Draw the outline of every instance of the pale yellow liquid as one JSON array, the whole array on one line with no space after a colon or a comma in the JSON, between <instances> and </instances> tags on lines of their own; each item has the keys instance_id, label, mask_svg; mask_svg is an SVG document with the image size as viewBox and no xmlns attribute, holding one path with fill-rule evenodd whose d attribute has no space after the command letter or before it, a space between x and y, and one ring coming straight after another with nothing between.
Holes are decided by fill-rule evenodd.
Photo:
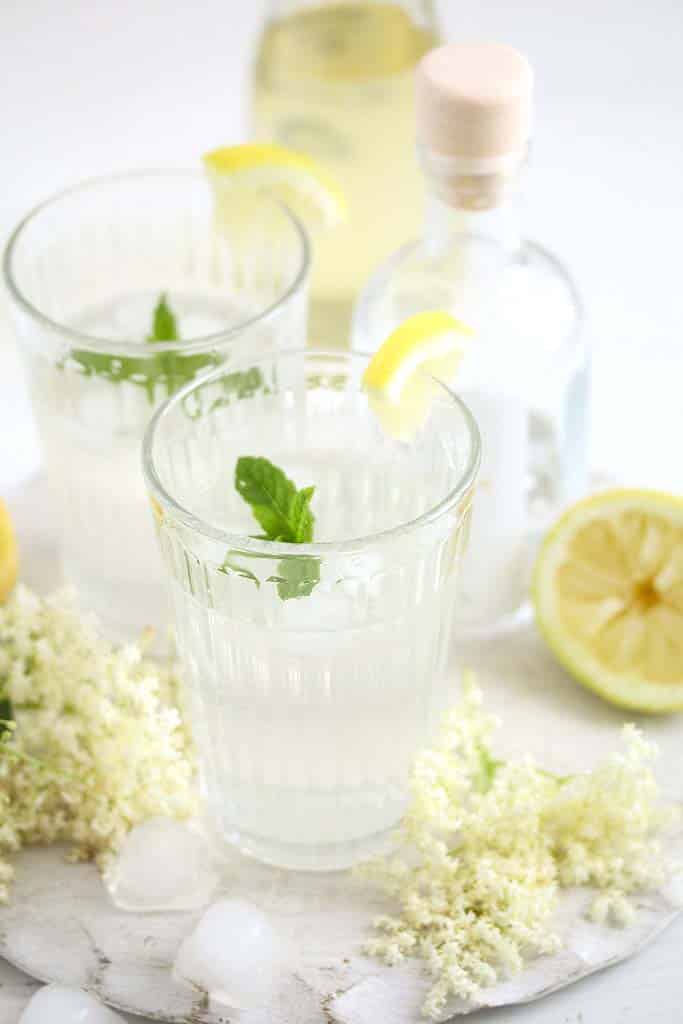
<instances>
[{"instance_id":1,"label":"pale yellow liquid","mask_svg":"<svg viewBox=\"0 0 683 1024\"><path fill-rule=\"evenodd\" d=\"M315 345L348 345L352 304L370 273L396 248L416 235L419 225L422 189L414 148L413 72L416 63L436 42L435 34L415 24L406 11L396 4L359 2L310 7L288 17L270 22L263 35L256 64L253 106L253 136L260 141L275 141L313 156L335 176L347 197L350 213L348 222L315 239L310 338Z\"/></svg>"}]
</instances>

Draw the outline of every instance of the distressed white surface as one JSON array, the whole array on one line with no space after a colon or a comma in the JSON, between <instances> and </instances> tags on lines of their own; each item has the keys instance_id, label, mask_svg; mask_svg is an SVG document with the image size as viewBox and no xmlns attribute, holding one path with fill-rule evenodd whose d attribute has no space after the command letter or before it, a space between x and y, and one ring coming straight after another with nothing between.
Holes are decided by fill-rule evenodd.
<instances>
[{"instance_id":1,"label":"distressed white surface","mask_svg":"<svg viewBox=\"0 0 683 1024\"><path fill-rule=\"evenodd\" d=\"M0 960L0 1024L16 1024L24 1007L39 986L37 981L12 966L8 963Z\"/></svg>"},{"instance_id":2,"label":"distressed white surface","mask_svg":"<svg viewBox=\"0 0 683 1024\"><path fill-rule=\"evenodd\" d=\"M205 997L172 980L171 967L180 944L199 918L199 913L127 914L111 906L95 867L66 863L59 849L25 851L17 860L17 881L11 906L0 910L0 952L13 963L41 979L86 988L115 1007L176 1024L218 1024L239 1019L240 1024L375 1024L379 1021L416 1024L429 983L416 960L394 969L385 967L358 954L373 915L386 909L376 891L346 874L309 875L273 870L235 855L226 866L225 894L247 900L264 911L293 952L290 970L268 1004L236 1014L209 1009ZM567 937L567 946L559 955L536 960L527 971L482 995L481 1006L496 1006L535 999L628 956L657 935L677 914L673 901L658 893L643 899L635 926L622 930L600 928L581 919L586 893L566 893L560 908L558 926ZM453 1002L448 1016L472 1012L476 1006ZM683 836L678 836L678 845L683 855Z\"/></svg>"}]
</instances>

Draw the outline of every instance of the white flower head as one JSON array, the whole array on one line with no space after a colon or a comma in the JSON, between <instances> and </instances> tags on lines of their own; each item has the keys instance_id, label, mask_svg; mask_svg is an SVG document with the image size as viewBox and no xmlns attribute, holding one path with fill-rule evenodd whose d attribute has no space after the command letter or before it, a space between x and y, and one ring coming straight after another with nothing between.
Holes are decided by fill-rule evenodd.
<instances>
[{"instance_id":1,"label":"white flower head","mask_svg":"<svg viewBox=\"0 0 683 1024\"><path fill-rule=\"evenodd\" d=\"M196 813L198 805L195 764L191 741L172 698L178 687L173 668L146 661L136 646L115 648L100 636L94 618L78 613L73 595L66 591L43 600L20 585L9 602L0 608L0 691L12 704L16 728L0 742L0 854L8 854L30 843L71 842L76 857L94 857L103 865L132 826L156 814L186 818ZM6 898L10 867L0 860L0 897Z\"/></svg>"},{"instance_id":2,"label":"white flower head","mask_svg":"<svg viewBox=\"0 0 683 1024\"><path fill-rule=\"evenodd\" d=\"M381 884L397 901L397 915L376 921L378 935L367 944L367 952L393 965L409 954L421 957L434 980L423 1009L427 1016L440 1017L452 996L475 1000L482 989L521 969L529 955L556 952L562 944L550 925L561 886L588 885L598 890L588 913L595 922L628 925L634 916L633 894L661 883L667 871L657 835L669 818L661 806L651 764L656 752L633 725L624 728L624 751L611 754L592 771L568 778L557 777L536 766L529 756L508 763L495 759L489 744L498 722L484 711L482 696L469 674L461 703L446 713L434 746L417 757L411 781L412 802L401 829L402 847L396 856L364 866L363 873Z\"/></svg>"}]
</instances>

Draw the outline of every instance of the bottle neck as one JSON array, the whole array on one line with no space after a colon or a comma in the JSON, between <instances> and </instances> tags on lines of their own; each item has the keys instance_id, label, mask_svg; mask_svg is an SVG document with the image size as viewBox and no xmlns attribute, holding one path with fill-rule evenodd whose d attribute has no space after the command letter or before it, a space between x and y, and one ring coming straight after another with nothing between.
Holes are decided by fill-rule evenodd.
<instances>
[{"instance_id":1,"label":"bottle neck","mask_svg":"<svg viewBox=\"0 0 683 1024\"><path fill-rule=\"evenodd\" d=\"M516 251L521 244L519 181L524 160L523 154L493 161L468 161L421 151L420 156L427 182L428 192L426 208L425 233L428 240L439 245L455 236L470 237L492 242L508 251Z\"/></svg>"},{"instance_id":2,"label":"bottle neck","mask_svg":"<svg viewBox=\"0 0 683 1024\"><path fill-rule=\"evenodd\" d=\"M454 205L432 190L427 196L424 233L428 241L440 246L455 236L474 237L495 243L506 250L514 252L521 246L520 208L516 196L509 196L496 206L483 210L470 209Z\"/></svg>"}]
</instances>

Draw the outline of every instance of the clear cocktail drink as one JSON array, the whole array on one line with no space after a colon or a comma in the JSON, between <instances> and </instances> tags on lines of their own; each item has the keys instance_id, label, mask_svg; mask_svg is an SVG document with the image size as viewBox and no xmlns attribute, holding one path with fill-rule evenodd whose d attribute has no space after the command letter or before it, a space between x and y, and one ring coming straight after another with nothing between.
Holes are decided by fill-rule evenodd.
<instances>
[{"instance_id":1,"label":"clear cocktail drink","mask_svg":"<svg viewBox=\"0 0 683 1024\"><path fill-rule=\"evenodd\" d=\"M162 549L171 581L178 638L186 673L187 697L211 812L220 833L249 853L279 866L319 869L343 867L380 849L405 809L407 777L413 757L426 742L449 693L446 676L456 580L479 457L478 431L465 407L446 388L440 388L428 418L409 443L388 438L359 384L368 357L351 353L311 352L265 356L192 384L162 406L148 429L143 456ZM263 457L282 469L298 488L313 486L314 542L297 544L258 539L262 531L234 485L235 465L241 456Z\"/></svg>"},{"instance_id":2,"label":"clear cocktail drink","mask_svg":"<svg viewBox=\"0 0 683 1024\"><path fill-rule=\"evenodd\" d=\"M5 254L5 273L43 445L53 505L46 515L54 515L58 525L65 578L78 587L84 607L97 613L113 636L128 640L147 626L156 627L162 639L169 619L162 568L149 519L139 460L140 439L155 406L184 384L243 350L299 346L305 336L308 244L300 226L283 207L265 200L253 203L233 226L224 216L217 223L210 187L203 175L186 172L144 172L90 182L58 195L31 213L14 233ZM155 324L155 313L163 297L168 314Z\"/></svg>"}]
</instances>

